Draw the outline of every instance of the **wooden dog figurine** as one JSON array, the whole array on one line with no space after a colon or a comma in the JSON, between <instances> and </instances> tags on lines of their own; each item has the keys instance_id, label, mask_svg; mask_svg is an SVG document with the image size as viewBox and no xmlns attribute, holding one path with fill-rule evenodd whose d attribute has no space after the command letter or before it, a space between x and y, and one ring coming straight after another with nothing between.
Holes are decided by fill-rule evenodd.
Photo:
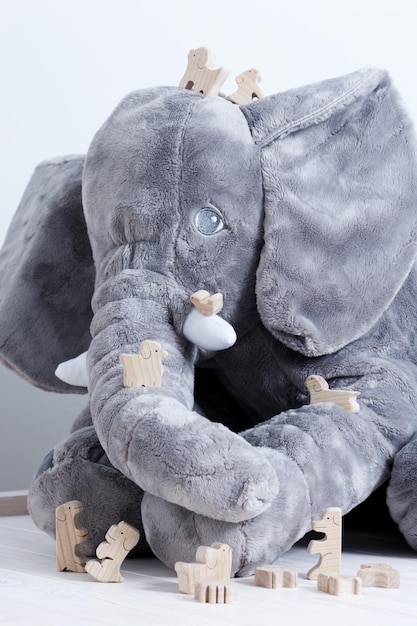
<instances>
[{"instance_id":1,"label":"wooden dog figurine","mask_svg":"<svg viewBox=\"0 0 417 626\"><path fill-rule=\"evenodd\" d=\"M56 508L56 553L57 567L58 571L70 570L74 572L85 573L85 563L86 559L80 555L78 549L79 545L87 539L87 530L78 526L78 516L84 510L81 501L76 500L62 504Z\"/></svg>"},{"instance_id":2,"label":"wooden dog figurine","mask_svg":"<svg viewBox=\"0 0 417 626\"><path fill-rule=\"evenodd\" d=\"M350 412L355 413L359 412L360 406L356 399L360 394L359 392L348 390L343 390L339 389L335 390L331 390L326 380L322 377L318 375L309 375L305 381L305 384L310 394L310 404L313 404L321 402L331 402L340 406Z\"/></svg>"},{"instance_id":3,"label":"wooden dog figurine","mask_svg":"<svg viewBox=\"0 0 417 626\"><path fill-rule=\"evenodd\" d=\"M311 580L317 580L318 574L322 572L328 574L339 574L341 567L341 531L342 527L341 518L341 510L335 506L327 509L321 519L313 522L312 529L318 532L325 533L325 538L318 540L312 540L308 545L308 553L313 554L320 553L320 558L318 564L311 568L307 574L307 578Z\"/></svg>"},{"instance_id":4,"label":"wooden dog figurine","mask_svg":"<svg viewBox=\"0 0 417 626\"><path fill-rule=\"evenodd\" d=\"M168 356L168 354L157 341L146 340L141 345L139 354L120 354L120 360L124 367L124 387L161 387L163 371L162 360Z\"/></svg>"},{"instance_id":5,"label":"wooden dog figurine","mask_svg":"<svg viewBox=\"0 0 417 626\"><path fill-rule=\"evenodd\" d=\"M237 91L227 97L227 100L239 105L249 103L255 98L259 99L263 98L263 95L259 85L261 78L259 71L255 68L252 68L238 75L235 79L238 86Z\"/></svg>"},{"instance_id":6,"label":"wooden dog figurine","mask_svg":"<svg viewBox=\"0 0 417 626\"><path fill-rule=\"evenodd\" d=\"M196 585L208 581L229 581L231 576L232 558L232 549L226 544L214 543L211 547L201 546L197 549L196 556L196 563L190 563L176 562L175 569L178 575L179 591L188 594L194 594Z\"/></svg>"},{"instance_id":7,"label":"wooden dog figurine","mask_svg":"<svg viewBox=\"0 0 417 626\"><path fill-rule=\"evenodd\" d=\"M190 50L188 57L188 65L179 85L180 88L188 89L199 92L205 95L217 95L229 74L228 70L224 68L211 69L215 62L215 56L213 52L207 48L203 47Z\"/></svg>"},{"instance_id":8,"label":"wooden dog figurine","mask_svg":"<svg viewBox=\"0 0 417 626\"><path fill-rule=\"evenodd\" d=\"M96 555L102 561L90 560L86 563L85 570L97 580L101 582L121 582L124 580L120 573L120 568L122 563L130 551L135 547L139 540L140 534L138 530L121 520L117 525L112 525L106 534L105 539L97 548Z\"/></svg>"}]
</instances>

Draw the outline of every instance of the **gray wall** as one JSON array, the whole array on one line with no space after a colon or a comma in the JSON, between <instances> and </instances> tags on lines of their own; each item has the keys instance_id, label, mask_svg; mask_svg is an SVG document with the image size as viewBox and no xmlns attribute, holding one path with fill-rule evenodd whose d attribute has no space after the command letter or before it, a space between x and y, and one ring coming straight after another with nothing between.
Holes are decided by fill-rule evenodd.
<instances>
[{"instance_id":1,"label":"gray wall","mask_svg":"<svg viewBox=\"0 0 417 626\"><path fill-rule=\"evenodd\" d=\"M87 402L87 396L49 393L34 387L15 374L0 364L0 492L28 489L31 478L36 471L43 457L55 444L66 436L76 415L84 408Z\"/></svg>"}]
</instances>

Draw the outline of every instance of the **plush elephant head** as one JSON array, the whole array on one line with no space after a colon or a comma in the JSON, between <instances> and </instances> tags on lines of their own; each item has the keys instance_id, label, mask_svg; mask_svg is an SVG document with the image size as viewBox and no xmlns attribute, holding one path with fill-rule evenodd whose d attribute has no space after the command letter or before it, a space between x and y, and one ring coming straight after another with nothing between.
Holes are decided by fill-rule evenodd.
<instances>
[{"instance_id":1,"label":"plush elephant head","mask_svg":"<svg viewBox=\"0 0 417 626\"><path fill-rule=\"evenodd\" d=\"M385 71L362 70L355 73L238 106L219 96L208 97L183 89L167 87L140 90L127 96L95 135L87 154L44 162L36 170L12 224L1 255L0 302L0 342L3 361L40 387L60 391L75 391L54 375L57 364L88 349L88 382L92 420L101 443L113 466L148 493L203 516L235 523L256 517L270 506L283 484L275 463L262 452L266 440L253 441L203 417L194 407L194 372L205 355L207 367L217 368L219 380L254 424L306 404L303 380L307 373L324 373L323 362L369 334L391 305L409 275L416 253L416 159L411 124ZM224 352L203 355L181 332L192 306L189 296L199 288L224 294L222 317L236 329L237 344ZM167 352L161 388L124 389L120 353L137 353L143 340L158 341ZM370 480L335 504L345 511L369 494L386 475L387 453ZM351 381L363 375L359 366L345 372L338 361L331 375ZM305 531L311 520L310 509L292 537Z\"/></svg>"}]
</instances>

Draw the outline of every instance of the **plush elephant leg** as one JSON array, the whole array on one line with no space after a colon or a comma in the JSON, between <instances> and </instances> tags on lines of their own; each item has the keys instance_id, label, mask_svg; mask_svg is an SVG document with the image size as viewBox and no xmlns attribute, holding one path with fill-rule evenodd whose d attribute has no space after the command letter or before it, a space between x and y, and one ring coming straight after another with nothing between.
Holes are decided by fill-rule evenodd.
<instances>
[{"instance_id":1,"label":"plush elephant leg","mask_svg":"<svg viewBox=\"0 0 417 626\"><path fill-rule=\"evenodd\" d=\"M417 502L413 494L413 484L417 466L417 438L402 448L412 435L415 407L403 390L381 385L377 403L374 390L378 381L376 377L372 382L364 376L354 386L361 391L361 410L359 414L352 414L333 404L304 405L297 409L287 411L255 426L240 436L254 446L273 467L279 481L279 493L273 500L269 509L250 520L232 524L220 524L213 519L169 508L163 503L155 504L146 497L143 503L143 520L149 543L156 554L170 566L178 559L189 558L198 544L204 544L214 540L229 543L235 552L234 572L246 574L262 561L270 562L287 550L311 527L311 520L320 518L328 506L338 506L344 514L363 501L388 477L391 459L395 458L389 497L392 513L400 522L401 529L413 546L417 542L414 524ZM381 368L377 375L388 380L391 372ZM393 429L390 415L398 415ZM410 380L409 390L415 389Z\"/></svg>"},{"instance_id":2,"label":"plush elephant leg","mask_svg":"<svg viewBox=\"0 0 417 626\"><path fill-rule=\"evenodd\" d=\"M237 523L219 521L192 512L155 496L145 493L142 503L142 516L147 539L154 553L168 566L173 568L177 561L193 562L198 546L221 542L231 546L233 554L232 574L240 577L252 574L256 566L274 560L290 549L292 545L310 529L310 505L307 486L301 473L296 464L277 451L263 448L261 450L281 478L280 490L269 509L258 516L249 520Z\"/></svg>"},{"instance_id":3,"label":"plush elephant leg","mask_svg":"<svg viewBox=\"0 0 417 626\"><path fill-rule=\"evenodd\" d=\"M394 460L390 482L387 491L387 502L392 518L398 523L400 530L411 547L417 551L417 496L416 487L417 465L417 435L398 452Z\"/></svg>"},{"instance_id":4,"label":"plush elephant leg","mask_svg":"<svg viewBox=\"0 0 417 626\"><path fill-rule=\"evenodd\" d=\"M73 433L51 453L46 457L30 488L28 500L29 511L36 525L51 536L55 538L55 510L57 506L71 500L80 500L83 505L83 512L79 523L88 530L88 540L82 544L81 549L85 556L94 556L98 544L104 540L105 534L111 525L123 520L137 528L141 534L140 541L134 551L134 555L139 555L148 549L141 521L141 503L143 492L132 482L111 466L99 442L93 427L86 427Z\"/></svg>"}]
</instances>

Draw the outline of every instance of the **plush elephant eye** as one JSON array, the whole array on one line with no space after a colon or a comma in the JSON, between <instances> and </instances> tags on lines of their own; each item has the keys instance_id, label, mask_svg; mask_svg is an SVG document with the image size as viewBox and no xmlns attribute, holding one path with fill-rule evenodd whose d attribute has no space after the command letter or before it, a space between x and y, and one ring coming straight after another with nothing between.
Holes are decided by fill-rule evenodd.
<instances>
[{"instance_id":1,"label":"plush elephant eye","mask_svg":"<svg viewBox=\"0 0 417 626\"><path fill-rule=\"evenodd\" d=\"M195 224L197 229L201 234L206 235L213 235L217 233L223 229L225 224L222 216L218 210L213 207L205 207L198 212L195 217Z\"/></svg>"}]
</instances>

